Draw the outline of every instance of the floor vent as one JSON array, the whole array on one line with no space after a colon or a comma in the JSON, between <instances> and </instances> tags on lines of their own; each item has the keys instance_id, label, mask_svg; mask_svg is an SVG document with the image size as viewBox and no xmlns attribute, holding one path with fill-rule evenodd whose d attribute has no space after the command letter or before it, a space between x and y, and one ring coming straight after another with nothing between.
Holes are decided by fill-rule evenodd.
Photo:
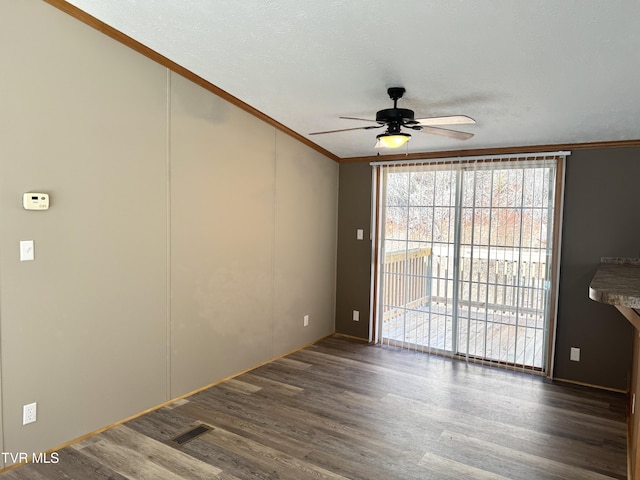
<instances>
[{"instance_id":1,"label":"floor vent","mask_svg":"<svg viewBox=\"0 0 640 480\"><path fill-rule=\"evenodd\" d=\"M199 436L213 429L210 426L200 425L170 440L168 443L174 446L181 446Z\"/></svg>"}]
</instances>

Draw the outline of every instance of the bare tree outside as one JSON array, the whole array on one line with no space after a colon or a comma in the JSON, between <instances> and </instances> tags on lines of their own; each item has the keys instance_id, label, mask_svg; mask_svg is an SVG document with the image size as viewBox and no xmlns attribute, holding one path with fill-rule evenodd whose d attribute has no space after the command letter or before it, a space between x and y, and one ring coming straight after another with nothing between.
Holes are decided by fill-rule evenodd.
<instances>
[{"instance_id":1,"label":"bare tree outside","mask_svg":"<svg viewBox=\"0 0 640 480\"><path fill-rule=\"evenodd\" d=\"M548 280L555 180L555 160L546 163L508 162L490 163L471 166L467 164L392 168L386 173L383 284L382 301L384 310L383 337L388 341L406 343L431 350L460 354L539 369L545 368L547 325Z\"/></svg>"}]
</instances>

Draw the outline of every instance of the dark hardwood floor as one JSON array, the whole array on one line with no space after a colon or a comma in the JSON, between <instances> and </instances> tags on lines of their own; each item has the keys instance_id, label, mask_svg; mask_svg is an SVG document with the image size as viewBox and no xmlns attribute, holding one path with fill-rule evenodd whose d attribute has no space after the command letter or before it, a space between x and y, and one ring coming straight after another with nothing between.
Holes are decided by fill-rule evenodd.
<instances>
[{"instance_id":1,"label":"dark hardwood floor","mask_svg":"<svg viewBox=\"0 0 640 480\"><path fill-rule=\"evenodd\" d=\"M58 464L28 464L0 475L1 479L133 479L137 480L192 479L248 480L263 479L398 479L407 480L513 479L530 480L555 479L585 480L626 478L626 432L624 395L549 382L538 377L387 347L371 346L336 336L61 450ZM178 447L170 441L202 423L212 429Z\"/></svg>"}]
</instances>

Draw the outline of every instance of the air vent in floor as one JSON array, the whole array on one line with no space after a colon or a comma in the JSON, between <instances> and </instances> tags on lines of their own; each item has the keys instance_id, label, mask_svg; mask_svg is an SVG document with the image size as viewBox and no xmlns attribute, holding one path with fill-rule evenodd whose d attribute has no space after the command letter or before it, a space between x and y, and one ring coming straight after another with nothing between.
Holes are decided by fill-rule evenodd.
<instances>
[{"instance_id":1,"label":"air vent in floor","mask_svg":"<svg viewBox=\"0 0 640 480\"><path fill-rule=\"evenodd\" d=\"M170 440L168 443L174 446L181 446L199 436L213 429L210 426L200 425Z\"/></svg>"}]
</instances>

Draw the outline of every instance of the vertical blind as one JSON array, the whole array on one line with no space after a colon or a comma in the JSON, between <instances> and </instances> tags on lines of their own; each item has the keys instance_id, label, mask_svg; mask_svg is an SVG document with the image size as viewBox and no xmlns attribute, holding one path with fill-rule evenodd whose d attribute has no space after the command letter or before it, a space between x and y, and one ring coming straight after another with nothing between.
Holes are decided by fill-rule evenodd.
<instances>
[{"instance_id":1,"label":"vertical blind","mask_svg":"<svg viewBox=\"0 0 640 480\"><path fill-rule=\"evenodd\" d=\"M558 260L563 166L567 151L531 155L476 157L407 162L373 162L375 184L376 266L373 285L375 340L380 343L539 372L547 372L552 342L555 293Z\"/></svg>"}]
</instances>

